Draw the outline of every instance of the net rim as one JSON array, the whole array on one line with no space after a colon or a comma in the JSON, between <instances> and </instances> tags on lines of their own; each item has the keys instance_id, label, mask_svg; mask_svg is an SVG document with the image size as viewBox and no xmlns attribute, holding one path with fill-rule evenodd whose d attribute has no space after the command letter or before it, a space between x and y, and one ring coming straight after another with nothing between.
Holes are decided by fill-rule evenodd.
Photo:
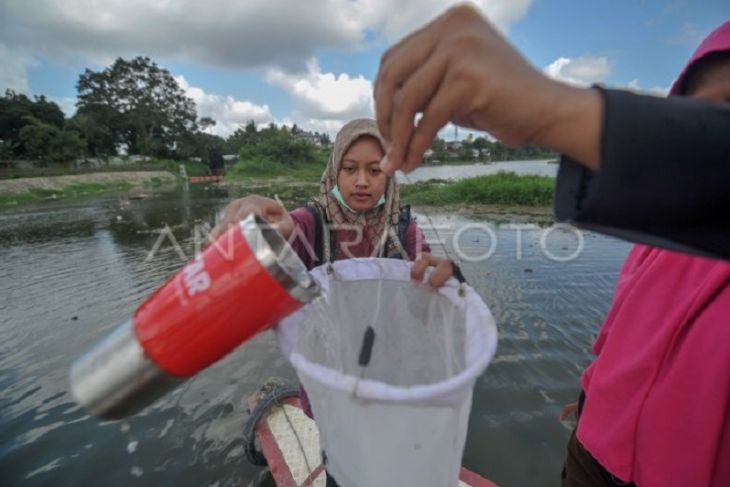
<instances>
[{"instance_id":1,"label":"net rim","mask_svg":"<svg viewBox=\"0 0 730 487\"><path fill-rule=\"evenodd\" d=\"M464 394L470 393L474 382L484 371L496 352L497 340L497 328L490 310L475 290L464 284L464 297L459 295L460 283L452 277L445 285L436 291L464 310L466 321L466 367L460 372L445 380L433 383L406 387L393 385L370 379L364 379L337 371L311 361L294 350L297 334L297 322L305 311L303 308L281 321L275 328L277 339L281 350L298 372L327 387L356 397L363 400L392 403L437 403L454 405L460 402ZM381 279L410 282L411 261L377 258L355 258L322 265L309 272L321 284L323 294L328 292L331 280L326 269L331 265L338 280L345 281Z\"/></svg>"}]
</instances>

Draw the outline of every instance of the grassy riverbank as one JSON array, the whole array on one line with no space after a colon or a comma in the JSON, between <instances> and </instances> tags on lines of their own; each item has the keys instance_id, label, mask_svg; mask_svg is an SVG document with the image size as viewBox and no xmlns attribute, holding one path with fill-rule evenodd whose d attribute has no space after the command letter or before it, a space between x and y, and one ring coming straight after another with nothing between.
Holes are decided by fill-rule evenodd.
<instances>
[{"instance_id":1,"label":"grassy riverbank","mask_svg":"<svg viewBox=\"0 0 730 487\"><path fill-rule=\"evenodd\" d=\"M17 207L29 204L80 199L108 193L123 193L134 196L140 196L158 189L173 187L178 179L172 173L163 171L141 171L139 172L124 172L98 173L43 177L23 178L0 180L0 209Z\"/></svg>"},{"instance_id":2,"label":"grassy riverbank","mask_svg":"<svg viewBox=\"0 0 730 487\"><path fill-rule=\"evenodd\" d=\"M494 175L487 175L464 179L453 182L441 180L434 180L410 184L401 186L402 200L415 206L447 206L480 204L485 205L536 206L551 206L553 199L554 179L546 176L528 175L517 175L513 173L499 173Z\"/></svg>"},{"instance_id":3,"label":"grassy riverbank","mask_svg":"<svg viewBox=\"0 0 730 487\"><path fill-rule=\"evenodd\" d=\"M503 212L507 214L536 214L542 216L549 215L553 199L554 179L546 176L518 175L511 173L498 174L474 177L457 181L435 180L400 185L402 204L410 204L417 208L467 210L471 212L479 212L480 208L492 213ZM287 176L268 178L238 178L231 181L231 189L234 196L244 196L250 194L257 194L273 198L278 196L289 209L302 205L309 199L319 194L318 179L311 178L305 183Z\"/></svg>"},{"instance_id":4,"label":"grassy riverbank","mask_svg":"<svg viewBox=\"0 0 730 487\"><path fill-rule=\"evenodd\" d=\"M119 172L162 171L167 171L173 174L179 174L181 164L185 167L188 176L202 176L211 174L209 168L205 163L194 161L182 161L167 159L152 159L147 161L131 162L121 164L97 165L99 166L85 165L67 167L60 165L54 165L46 167L19 168L3 168L0 172L0 181L25 178L65 176L102 173Z\"/></svg>"},{"instance_id":5,"label":"grassy riverbank","mask_svg":"<svg viewBox=\"0 0 730 487\"><path fill-rule=\"evenodd\" d=\"M236 183L255 183L260 184L264 183L277 182L300 183L305 184L318 182L326 165L326 161L316 161L311 163L292 165L287 165L268 160L250 160L240 160L231 168L226 176L226 181Z\"/></svg>"},{"instance_id":6,"label":"grassy riverbank","mask_svg":"<svg viewBox=\"0 0 730 487\"><path fill-rule=\"evenodd\" d=\"M121 192L128 191L133 187L128 183L122 182L120 183L105 184L91 183L81 183L75 184L59 189L51 189L35 188L19 194L5 195L0 195L0 208L6 208L51 201L59 201L84 198L110 192Z\"/></svg>"}]
</instances>

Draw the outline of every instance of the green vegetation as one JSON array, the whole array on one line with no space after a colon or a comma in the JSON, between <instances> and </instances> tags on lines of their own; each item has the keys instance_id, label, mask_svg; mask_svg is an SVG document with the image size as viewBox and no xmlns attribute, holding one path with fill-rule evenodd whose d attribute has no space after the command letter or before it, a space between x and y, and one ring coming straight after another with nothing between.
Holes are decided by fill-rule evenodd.
<instances>
[{"instance_id":1,"label":"green vegetation","mask_svg":"<svg viewBox=\"0 0 730 487\"><path fill-rule=\"evenodd\" d=\"M451 165L470 164L481 161L488 162L545 159L553 159L558 157L557 153L534 144L529 144L519 147L508 147L498 140L491 141L485 137L478 137L474 139L469 138L457 142L451 141L447 142L440 138L436 138L430 147L430 151L424 159L424 164L435 163L442 165Z\"/></svg>"},{"instance_id":2,"label":"green vegetation","mask_svg":"<svg viewBox=\"0 0 730 487\"><path fill-rule=\"evenodd\" d=\"M141 155L159 159L181 160L199 158L209 164L215 158L217 167L221 168L226 141L222 138L203 132L216 124L209 116L198 120L194 101L188 97L171 74L147 57L137 57L130 60L119 58L111 66L99 71L87 69L80 75L77 84L77 112L72 118L66 118L58 105L43 96L31 98L8 89L0 99L0 162L11 168L13 160L30 160L40 167L59 165L69 168L85 157L102 159L120 154Z\"/></svg>"},{"instance_id":3,"label":"green vegetation","mask_svg":"<svg viewBox=\"0 0 730 487\"><path fill-rule=\"evenodd\" d=\"M165 170L179 176L180 174L179 166L184 165L188 176L203 176L210 175L210 170L207 164L196 161L186 161L167 159L161 159L157 160L150 160L138 165L147 169ZM128 170L135 170L133 165L131 166L126 166Z\"/></svg>"},{"instance_id":4,"label":"green vegetation","mask_svg":"<svg viewBox=\"0 0 730 487\"><path fill-rule=\"evenodd\" d=\"M291 129L284 126L278 128L274 123L259 131L251 121L245 128L233 134L232 139L236 141L239 146L239 160L229 172L227 177L228 181L248 181L252 180L277 178L294 182L314 182L318 181L326 165L328 151L321 149L306 141L299 139L296 135L296 126Z\"/></svg>"},{"instance_id":5,"label":"green vegetation","mask_svg":"<svg viewBox=\"0 0 730 487\"><path fill-rule=\"evenodd\" d=\"M470 178L454 182L446 180L434 180L400 185L402 203L417 206L449 206L472 205L490 205L502 207L547 207L552 205L554 185L554 178L544 176L518 175L511 173L498 173L500 174ZM287 181L262 179L249 181L246 185L237 185L232 188L237 197L255 194L272 198L278 197L290 209L300 206L319 194L319 186L315 183L294 183Z\"/></svg>"},{"instance_id":6,"label":"green vegetation","mask_svg":"<svg viewBox=\"0 0 730 487\"><path fill-rule=\"evenodd\" d=\"M265 159L255 158L254 159L240 160L227 174L226 179L233 182L255 180L278 178L280 180L288 180L294 182L310 183L319 181L326 164L325 162L291 165L287 165Z\"/></svg>"},{"instance_id":7,"label":"green vegetation","mask_svg":"<svg viewBox=\"0 0 730 487\"><path fill-rule=\"evenodd\" d=\"M169 157L174 151L173 147L183 139L186 134L197 131L195 102L188 97L171 74L148 58L139 56L129 61L119 58L108 68L98 72L86 69L77 82L79 124L89 144L89 154L93 156L115 154L118 146L123 145L130 154L140 154L158 157Z\"/></svg>"},{"instance_id":8,"label":"green vegetation","mask_svg":"<svg viewBox=\"0 0 730 487\"><path fill-rule=\"evenodd\" d=\"M514 205L537 206L547 206L552 204L555 179L546 176L522 175L501 172L495 175L482 176L451 182L436 180L415 183L401 186L402 201L411 205L442 206L468 204Z\"/></svg>"},{"instance_id":9,"label":"green vegetation","mask_svg":"<svg viewBox=\"0 0 730 487\"><path fill-rule=\"evenodd\" d=\"M117 192L123 192L127 191L132 187L128 182L102 184L100 183L77 183L67 186L62 189L46 189L36 188L20 194L10 195L0 195L0 208L14 207L27 204L85 198L98 195L102 193Z\"/></svg>"},{"instance_id":10,"label":"green vegetation","mask_svg":"<svg viewBox=\"0 0 730 487\"><path fill-rule=\"evenodd\" d=\"M3 179L12 179L32 177L47 177L73 175L96 173L150 171L167 171L176 175L180 175L179 166L184 165L189 176L201 176L210 175L210 169L208 165L202 162L185 160L159 159L153 159L149 160L121 165L113 165L94 167L86 167L82 165L78 167L53 166L45 167L37 167L22 170L14 169L3 171L0 177Z\"/></svg>"}]
</instances>

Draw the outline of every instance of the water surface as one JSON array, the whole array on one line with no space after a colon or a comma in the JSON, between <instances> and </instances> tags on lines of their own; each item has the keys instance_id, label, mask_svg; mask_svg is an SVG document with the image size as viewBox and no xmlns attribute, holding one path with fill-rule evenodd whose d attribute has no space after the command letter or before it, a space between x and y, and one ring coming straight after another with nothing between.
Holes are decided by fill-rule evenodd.
<instances>
[{"instance_id":1,"label":"water surface","mask_svg":"<svg viewBox=\"0 0 730 487\"><path fill-rule=\"evenodd\" d=\"M247 416L244 400L267 378L275 375L295 381L295 374L280 354L271 333L261 335L140 414L121 422L100 422L88 416L74 404L68 392L67 371L72 360L126 318L144 298L193 255L195 226L211 221L230 198L225 191L194 187L191 193L175 192L140 201L108 198L0 213L0 410L0 477L3 485L128 485L153 486L248 485L262 470L247 464L242 453L241 431ZM475 259L495 245L490 258L461 262L466 276L492 310L500 330L500 342L494 362L477 382L464 460L467 467L505 486L556 486L570 425L560 423L557 416L563 404L573 400L578 392L578 376L590 359L590 344L609 305L615 278L629 245L597 234L585 233L582 253L569 262L556 262L577 252L578 242L575 233L534 228L520 230L479 220L430 214L437 231L426 229L437 253L445 252L436 240L443 239L450 254ZM164 227L171 230L152 259L148 256ZM418 221L426 228L428 220L422 215Z\"/></svg>"}]
</instances>

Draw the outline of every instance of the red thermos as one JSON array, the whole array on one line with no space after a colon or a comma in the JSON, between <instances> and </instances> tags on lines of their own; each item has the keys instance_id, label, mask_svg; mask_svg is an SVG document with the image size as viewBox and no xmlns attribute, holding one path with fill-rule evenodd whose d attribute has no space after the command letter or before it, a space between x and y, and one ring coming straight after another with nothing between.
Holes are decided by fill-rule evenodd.
<instances>
[{"instance_id":1,"label":"red thermos","mask_svg":"<svg viewBox=\"0 0 730 487\"><path fill-rule=\"evenodd\" d=\"M72 394L77 401L91 413L106 419L118 419L138 411L185 380L222 358L243 342L292 313L314 298L319 292L318 285L286 241L262 220L252 215L230 230L176 274L139 306L130 320L124 323L72 365L70 377Z\"/></svg>"}]
</instances>

